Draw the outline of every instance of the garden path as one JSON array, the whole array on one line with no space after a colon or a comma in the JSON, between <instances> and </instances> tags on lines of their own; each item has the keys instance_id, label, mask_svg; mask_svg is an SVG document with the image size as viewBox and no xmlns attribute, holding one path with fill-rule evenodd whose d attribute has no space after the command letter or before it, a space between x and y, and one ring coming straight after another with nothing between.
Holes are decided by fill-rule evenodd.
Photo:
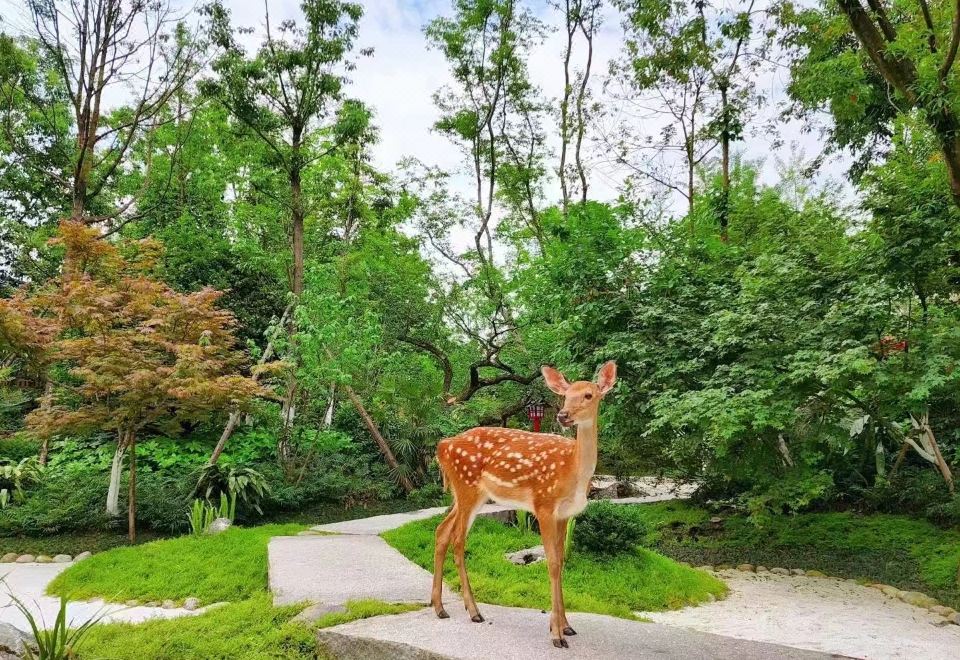
<instances>
[{"instance_id":1,"label":"garden path","mask_svg":"<svg viewBox=\"0 0 960 660\"><path fill-rule=\"evenodd\" d=\"M60 598L45 595L46 587L60 572L70 567L72 563L40 563L8 564L0 568L0 576L5 584L0 586L0 622L8 623L22 630L29 630L29 623L12 601L10 594L14 594L26 605L38 622L44 621L47 627L52 626L59 612ZM74 601L67 603L67 622L79 625L92 618L103 615L103 622L117 621L137 623L156 618L170 618L195 615L204 612L206 608L200 608L192 611L181 608L165 609L161 607L127 606L98 599L87 601Z\"/></svg>"}]
</instances>

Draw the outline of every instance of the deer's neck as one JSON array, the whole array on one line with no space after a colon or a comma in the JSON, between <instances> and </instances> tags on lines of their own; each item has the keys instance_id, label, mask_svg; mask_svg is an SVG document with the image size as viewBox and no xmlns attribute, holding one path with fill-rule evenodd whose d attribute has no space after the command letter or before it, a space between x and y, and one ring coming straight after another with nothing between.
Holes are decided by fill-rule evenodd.
<instances>
[{"instance_id":1,"label":"deer's neck","mask_svg":"<svg viewBox=\"0 0 960 660\"><path fill-rule=\"evenodd\" d=\"M598 455L597 443L598 435L597 420L595 418L589 422L579 424L577 428L576 443L577 447L576 452L577 458L578 480L585 483L591 479L596 467Z\"/></svg>"}]
</instances>

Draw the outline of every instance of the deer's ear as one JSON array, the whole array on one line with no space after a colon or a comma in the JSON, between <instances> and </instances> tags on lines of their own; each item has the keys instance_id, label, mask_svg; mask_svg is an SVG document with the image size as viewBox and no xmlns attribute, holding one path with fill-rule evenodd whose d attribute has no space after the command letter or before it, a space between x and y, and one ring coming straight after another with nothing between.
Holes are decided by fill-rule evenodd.
<instances>
[{"instance_id":1,"label":"deer's ear","mask_svg":"<svg viewBox=\"0 0 960 660\"><path fill-rule=\"evenodd\" d=\"M541 370L545 383L550 390L559 395L564 396L570 384L564 376L558 371L550 366L544 365Z\"/></svg>"},{"instance_id":2,"label":"deer's ear","mask_svg":"<svg viewBox=\"0 0 960 660\"><path fill-rule=\"evenodd\" d=\"M599 370L597 376L596 383L600 391L601 395L607 394L613 387L616 381L616 362L612 360L605 363Z\"/></svg>"}]
</instances>

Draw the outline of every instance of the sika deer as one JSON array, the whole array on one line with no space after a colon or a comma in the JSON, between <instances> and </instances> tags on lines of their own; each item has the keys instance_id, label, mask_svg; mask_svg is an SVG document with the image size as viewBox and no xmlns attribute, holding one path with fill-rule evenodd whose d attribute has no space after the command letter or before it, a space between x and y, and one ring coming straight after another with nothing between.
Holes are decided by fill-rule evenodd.
<instances>
[{"instance_id":1,"label":"sika deer","mask_svg":"<svg viewBox=\"0 0 960 660\"><path fill-rule=\"evenodd\" d=\"M582 381L571 383L555 369L544 365L542 372L547 388L566 398L556 420L564 427L577 426L576 440L557 435L496 427L479 427L443 440L438 444L437 455L445 483L452 491L455 503L437 529L434 562L435 566L431 603L439 618L448 618L441 599L443 565L448 548L452 543L465 606L473 622L483 622L471 590L464 560L465 540L477 511L489 499L529 511L536 515L542 535L551 583L552 605L550 632L554 647L569 647L564 636L576 634L567 621L564 608L561 579L564 559L563 546L569 519L582 511L587 503L587 495L597 460L597 419L600 400L612 389L616 380L616 363L610 360L600 368L596 382Z\"/></svg>"}]
</instances>

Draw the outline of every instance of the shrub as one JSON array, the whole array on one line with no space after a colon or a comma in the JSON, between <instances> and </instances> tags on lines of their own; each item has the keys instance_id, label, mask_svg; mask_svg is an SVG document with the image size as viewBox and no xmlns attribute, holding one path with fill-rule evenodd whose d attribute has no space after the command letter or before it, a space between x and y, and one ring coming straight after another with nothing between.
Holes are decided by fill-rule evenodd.
<instances>
[{"instance_id":1,"label":"shrub","mask_svg":"<svg viewBox=\"0 0 960 660\"><path fill-rule=\"evenodd\" d=\"M644 523L629 506L618 505L608 502L602 501L590 504L587 508L577 519L573 540L574 547L579 551L597 555L612 556L633 552L645 537L647 529Z\"/></svg>"},{"instance_id":2,"label":"shrub","mask_svg":"<svg viewBox=\"0 0 960 660\"><path fill-rule=\"evenodd\" d=\"M108 475L102 472L85 469L57 471L47 470L46 475L36 487L30 490L22 505L0 510L0 535L27 535L32 536L62 532L104 528L110 523L105 511L105 503Z\"/></svg>"},{"instance_id":3,"label":"shrub","mask_svg":"<svg viewBox=\"0 0 960 660\"><path fill-rule=\"evenodd\" d=\"M40 442L27 433L18 433L7 438L0 440L0 458L13 462L17 462L25 458L38 455L40 448Z\"/></svg>"},{"instance_id":4,"label":"shrub","mask_svg":"<svg viewBox=\"0 0 960 660\"><path fill-rule=\"evenodd\" d=\"M138 522L154 530L175 534L184 531L189 526L185 514L189 507L193 490L193 480L187 475L177 475L158 471L156 472L145 472L139 476L137 516ZM105 498L106 481L101 486ZM126 493L125 487L121 492Z\"/></svg>"}]
</instances>

